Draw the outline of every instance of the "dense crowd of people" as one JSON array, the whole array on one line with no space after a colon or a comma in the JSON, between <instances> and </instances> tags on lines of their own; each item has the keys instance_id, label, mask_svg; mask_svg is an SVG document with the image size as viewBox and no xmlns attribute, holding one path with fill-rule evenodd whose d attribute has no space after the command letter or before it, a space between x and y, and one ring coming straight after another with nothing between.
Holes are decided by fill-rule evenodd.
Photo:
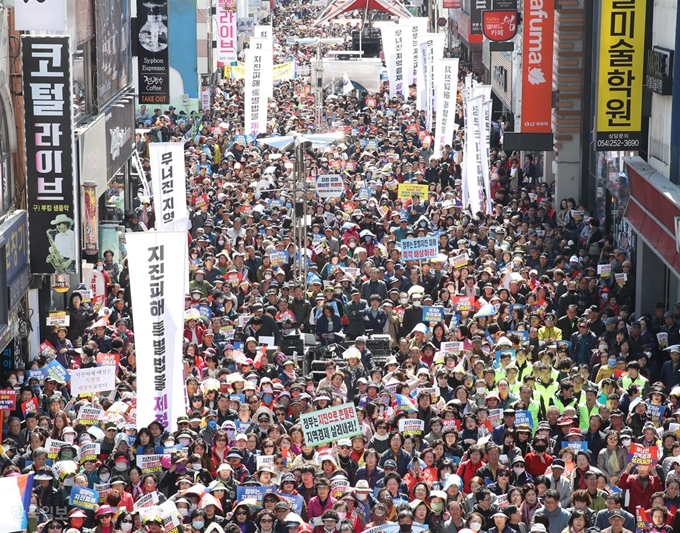
<instances>
[{"instance_id":1,"label":"dense crowd of people","mask_svg":"<svg viewBox=\"0 0 680 533\"><path fill-rule=\"evenodd\" d=\"M183 366L187 409L168 428L155 421L147 427L136 426L137 357L151 357L136 351L129 269L108 250L96 266L105 275L108 293L105 305L95 310L78 291L70 294L69 326L56 326L31 364L10 374L3 388L17 390L16 409L4 411L0 472L4 476L34 473L28 527L47 533L97 532L271 533L384 531L450 533L612 533L677 531L680 495L680 302L668 311L661 302L651 312L635 309L635 276L632 249L619 247L586 208L571 198L555 201L554 184L544 183L539 159L503 149L503 132L513 127L502 117L494 117L490 155L492 211L471 213L462 199L465 118L462 103L463 78L476 75L461 62L456 135L439 155L413 99L389 98L386 83L380 94L325 95L323 130L344 131L342 142L306 151L308 239L304 250L298 249L292 230L294 151L278 150L243 132L244 81L226 78L213 93L213 108L198 114L138 110L138 125L149 129L136 143L148 174L148 143L182 140L185 144L191 282L185 300ZM315 132L313 95L304 77L275 84L267 136ZM303 2L289 2L273 11L276 60L310 64L310 51L288 38L340 34L345 25L318 29L311 24L316 11ZM300 415L347 403L355 406L361 432L317 447L307 445ZM71 397L68 385L50 374L41 379L39 371L54 359L66 369L97 367L103 354L117 362L116 391ZM323 378L304 371L302 357L277 349L267 358L260 347L266 337L281 349L285 337L311 333L320 347L340 344L341 359L315 347L326 358ZM133 209L124 215L127 231L143 231L154 226L154 204L141 187ZM428 235L438 238L438 255L420 262L402 258L403 242ZM320 199L311 185L318 174L342 174L345 186L341 198ZM74 487L97 489L100 498L92 508L70 505ZM367 347L375 336L389 339L392 355L380 358ZM83 406L104 410L105 419L92 423L79 418ZM428 194L399 195L399 184L425 184ZM163 454L159 466L140 468L139 456ZM422 420L421 429L399 431L402 419ZM424 321L427 308L440 308L441 320ZM300 253L308 259L306 280L296 267ZM99 444L98 454L85 453L91 443Z\"/></svg>"}]
</instances>

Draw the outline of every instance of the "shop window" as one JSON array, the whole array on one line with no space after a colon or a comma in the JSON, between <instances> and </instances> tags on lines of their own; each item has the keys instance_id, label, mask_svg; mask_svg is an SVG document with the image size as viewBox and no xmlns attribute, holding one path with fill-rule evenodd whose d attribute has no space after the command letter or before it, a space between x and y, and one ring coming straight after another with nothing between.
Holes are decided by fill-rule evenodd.
<instances>
[{"instance_id":1,"label":"shop window","mask_svg":"<svg viewBox=\"0 0 680 533\"><path fill-rule=\"evenodd\" d=\"M92 54L92 39L78 46L73 56L73 99L74 121L76 125L83 123L94 113L94 80Z\"/></svg>"},{"instance_id":2,"label":"shop window","mask_svg":"<svg viewBox=\"0 0 680 533\"><path fill-rule=\"evenodd\" d=\"M11 164L10 141L9 136L10 132L7 120L7 114L1 111L0 122L0 185L2 189L0 192L0 214L4 215L11 210L13 206L14 182L12 175Z\"/></svg>"}]
</instances>

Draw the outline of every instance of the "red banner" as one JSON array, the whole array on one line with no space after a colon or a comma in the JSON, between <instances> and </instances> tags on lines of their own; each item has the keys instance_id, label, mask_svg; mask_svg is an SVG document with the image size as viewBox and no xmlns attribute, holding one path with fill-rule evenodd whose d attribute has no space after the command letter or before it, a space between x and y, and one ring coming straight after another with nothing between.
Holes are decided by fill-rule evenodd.
<instances>
[{"instance_id":1,"label":"red banner","mask_svg":"<svg viewBox=\"0 0 680 533\"><path fill-rule=\"evenodd\" d=\"M521 128L521 133L551 133L551 128L553 51L554 25L554 0L524 0L523 27L523 46Z\"/></svg>"},{"instance_id":2,"label":"red banner","mask_svg":"<svg viewBox=\"0 0 680 533\"><path fill-rule=\"evenodd\" d=\"M461 0L443 0L443 9L457 9L461 8Z\"/></svg>"},{"instance_id":3,"label":"red banner","mask_svg":"<svg viewBox=\"0 0 680 533\"><path fill-rule=\"evenodd\" d=\"M482 30L485 37L492 41L501 42L511 40L517 34L517 12L513 11L483 11L482 16Z\"/></svg>"}]
</instances>

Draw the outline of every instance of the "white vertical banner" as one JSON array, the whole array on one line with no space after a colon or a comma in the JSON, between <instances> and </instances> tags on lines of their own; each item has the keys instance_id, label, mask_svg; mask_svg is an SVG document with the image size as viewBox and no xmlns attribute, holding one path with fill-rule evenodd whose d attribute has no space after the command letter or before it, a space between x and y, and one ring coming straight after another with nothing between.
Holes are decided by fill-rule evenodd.
<instances>
[{"instance_id":1,"label":"white vertical banner","mask_svg":"<svg viewBox=\"0 0 680 533\"><path fill-rule=\"evenodd\" d=\"M188 252L186 232L143 232L126 234L126 238L133 304L136 311L135 321L137 353L145 355L137 362L137 380L140 385L137 391L137 426L144 427L157 420L170 432L176 431L176 417L185 412L184 395L180 393L184 387L182 360L182 347L184 316L184 289L188 275L188 263L184 258Z\"/></svg>"},{"instance_id":2,"label":"white vertical banner","mask_svg":"<svg viewBox=\"0 0 680 533\"><path fill-rule=\"evenodd\" d=\"M482 139L482 158L483 180L486 193L486 213L492 213L493 209L493 198L491 198L490 177L490 145L491 123L491 118L493 102L490 99L483 102L482 107L483 112L480 126L483 132Z\"/></svg>"},{"instance_id":3,"label":"white vertical banner","mask_svg":"<svg viewBox=\"0 0 680 533\"><path fill-rule=\"evenodd\" d=\"M428 19L425 17L414 17L401 19L402 24L409 26L410 30L410 46L406 46L408 58L405 57L405 67L407 74L407 80L409 86L417 83L418 73L418 63L419 59L418 42L419 37L425 35L427 28Z\"/></svg>"},{"instance_id":4,"label":"white vertical banner","mask_svg":"<svg viewBox=\"0 0 680 533\"><path fill-rule=\"evenodd\" d=\"M467 137L466 148L466 164L468 172L467 179L469 194L470 205L473 215L482 210L481 193L483 185L482 155L480 139L480 123L483 113L481 96L477 96L473 98L468 98L468 104L466 126Z\"/></svg>"},{"instance_id":5,"label":"white vertical banner","mask_svg":"<svg viewBox=\"0 0 680 533\"><path fill-rule=\"evenodd\" d=\"M391 98L404 93L405 80L404 55L404 45L407 34L410 28L399 25L389 24L381 27L381 31L384 56L388 72L389 84L389 94Z\"/></svg>"},{"instance_id":6,"label":"white vertical banner","mask_svg":"<svg viewBox=\"0 0 680 533\"><path fill-rule=\"evenodd\" d=\"M418 79L416 93L416 109L425 111L430 120L428 127L428 132L431 127L432 112L435 104L434 95L434 61L443 57L443 53L445 42L445 34L439 34L427 33L419 38L418 73ZM428 115L428 111L427 106L428 102L431 110ZM427 45L423 48L423 43Z\"/></svg>"},{"instance_id":7,"label":"white vertical banner","mask_svg":"<svg viewBox=\"0 0 680 533\"><path fill-rule=\"evenodd\" d=\"M463 105L462 108L462 114L464 118L465 125L464 138L465 145L464 150L464 159L462 167L463 175L462 187L463 205L466 206L469 204L470 193L468 185L468 171L469 148L468 144L470 128L468 122L468 101L472 96L472 77L466 74L464 81L465 87L462 94Z\"/></svg>"},{"instance_id":8,"label":"white vertical banner","mask_svg":"<svg viewBox=\"0 0 680 533\"><path fill-rule=\"evenodd\" d=\"M255 25L253 38L264 40L267 46L266 50L270 52L265 55L266 66L267 70L272 72L272 81L273 79L273 31L271 25ZM269 86L269 92L268 97L273 99L273 81Z\"/></svg>"},{"instance_id":9,"label":"white vertical banner","mask_svg":"<svg viewBox=\"0 0 680 533\"><path fill-rule=\"evenodd\" d=\"M158 231L186 231L189 219L186 201L186 193L184 159L184 143L150 143L149 149L152 186L156 219L155 224Z\"/></svg>"},{"instance_id":10,"label":"white vertical banner","mask_svg":"<svg viewBox=\"0 0 680 533\"><path fill-rule=\"evenodd\" d=\"M236 4L234 0L217 0L216 12L217 26L217 60L218 64L227 65L235 64L238 60L237 51L237 25Z\"/></svg>"},{"instance_id":11,"label":"white vertical banner","mask_svg":"<svg viewBox=\"0 0 680 533\"><path fill-rule=\"evenodd\" d=\"M433 147L433 156L440 157L444 146L452 143L454 134L457 128L455 121L455 116L458 80L458 67L459 61L456 57L449 59L440 59L435 62L434 73L435 71L436 105L436 122L435 141Z\"/></svg>"},{"instance_id":12,"label":"white vertical banner","mask_svg":"<svg viewBox=\"0 0 680 533\"><path fill-rule=\"evenodd\" d=\"M245 95L245 114L244 121L246 133L256 136L260 133L266 133L266 128L268 97L271 91L270 87L273 83L273 76L271 62L271 50L266 39L250 38L250 48L246 50L245 79L245 85L248 89Z\"/></svg>"}]
</instances>

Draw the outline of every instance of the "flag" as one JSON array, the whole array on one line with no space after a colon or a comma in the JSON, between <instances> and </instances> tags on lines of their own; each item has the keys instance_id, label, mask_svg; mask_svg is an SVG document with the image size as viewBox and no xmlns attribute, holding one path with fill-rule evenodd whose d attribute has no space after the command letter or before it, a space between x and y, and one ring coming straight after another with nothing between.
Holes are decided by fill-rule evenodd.
<instances>
[{"instance_id":1,"label":"flag","mask_svg":"<svg viewBox=\"0 0 680 533\"><path fill-rule=\"evenodd\" d=\"M3 499L3 508L5 512L0 513L0 531L7 532L24 530L28 528L28 519L27 515L31 498L33 483L33 474L23 475L4 477L0 478L0 493Z\"/></svg>"},{"instance_id":2,"label":"flag","mask_svg":"<svg viewBox=\"0 0 680 533\"><path fill-rule=\"evenodd\" d=\"M405 395L397 394L395 402L393 403L393 407L397 410L404 412L416 412L417 408L415 403L412 399Z\"/></svg>"},{"instance_id":3,"label":"flag","mask_svg":"<svg viewBox=\"0 0 680 533\"><path fill-rule=\"evenodd\" d=\"M348 94L355 89L354 85L353 84L350 80L346 72L345 72L343 76L343 95L347 95Z\"/></svg>"}]
</instances>

